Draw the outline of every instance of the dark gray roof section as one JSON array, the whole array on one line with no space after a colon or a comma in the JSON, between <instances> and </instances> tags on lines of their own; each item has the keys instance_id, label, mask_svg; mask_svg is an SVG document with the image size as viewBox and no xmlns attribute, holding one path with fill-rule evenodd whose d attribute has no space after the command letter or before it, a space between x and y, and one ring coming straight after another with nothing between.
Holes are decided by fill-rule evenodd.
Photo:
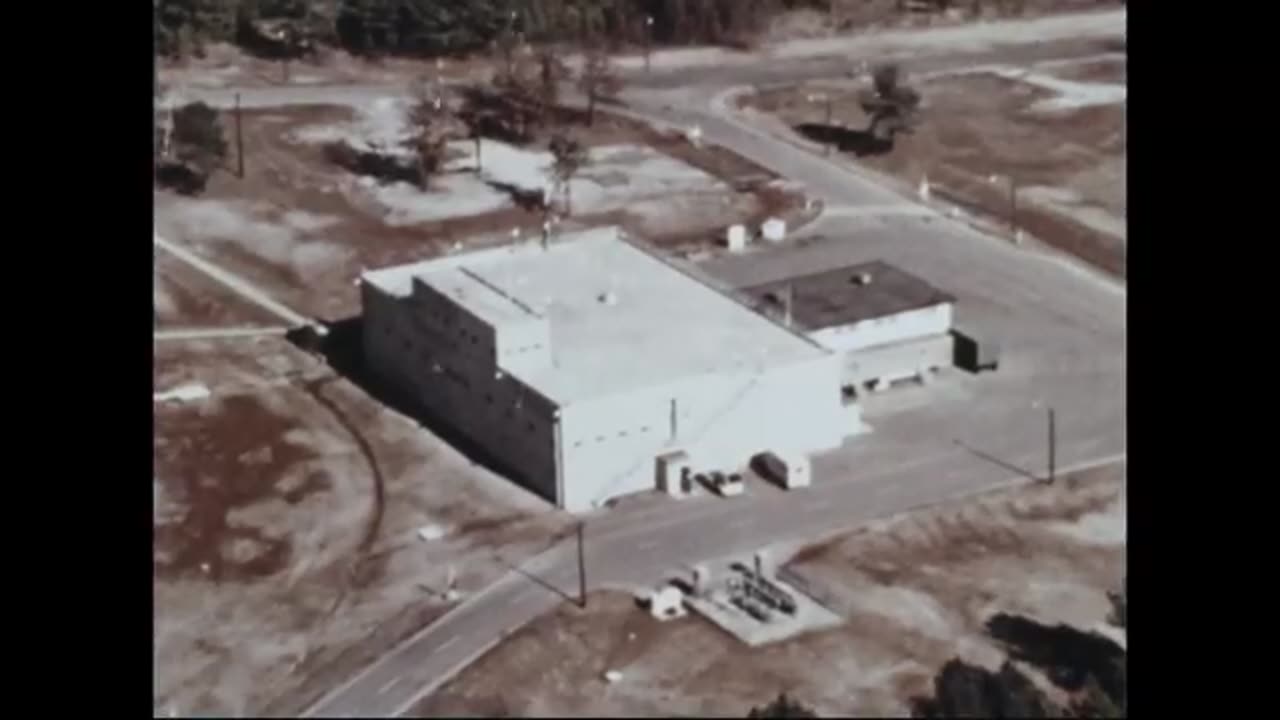
<instances>
[{"instance_id":1,"label":"dark gray roof section","mask_svg":"<svg viewBox=\"0 0 1280 720\"><path fill-rule=\"evenodd\" d=\"M792 323L806 332L845 325L955 301L955 297L938 289L926 281L880 260L743 288L739 290L756 310L780 317L790 285L792 296Z\"/></svg>"}]
</instances>

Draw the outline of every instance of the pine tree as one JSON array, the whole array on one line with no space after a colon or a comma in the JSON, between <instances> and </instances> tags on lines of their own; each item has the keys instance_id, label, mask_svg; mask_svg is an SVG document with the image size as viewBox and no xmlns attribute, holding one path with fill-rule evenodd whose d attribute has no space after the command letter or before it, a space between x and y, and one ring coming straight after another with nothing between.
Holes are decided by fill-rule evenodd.
<instances>
[{"instance_id":1,"label":"pine tree","mask_svg":"<svg viewBox=\"0 0 1280 720\"><path fill-rule=\"evenodd\" d=\"M753 707L749 713L747 718L774 719L807 718L818 718L817 713L790 697L784 691L775 700L762 707Z\"/></svg>"}]
</instances>

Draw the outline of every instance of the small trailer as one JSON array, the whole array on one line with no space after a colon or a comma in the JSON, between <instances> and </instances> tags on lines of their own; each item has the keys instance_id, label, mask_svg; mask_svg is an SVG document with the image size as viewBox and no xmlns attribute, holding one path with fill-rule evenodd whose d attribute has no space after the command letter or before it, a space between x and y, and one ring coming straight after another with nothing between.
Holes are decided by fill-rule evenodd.
<instances>
[{"instance_id":1,"label":"small trailer","mask_svg":"<svg viewBox=\"0 0 1280 720\"><path fill-rule=\"evenodd\" d=\"M954 340L954 363L956 367L974 373L997 370L999 366L1000 354L1000 347L994 339L982 337L972 331L953 328L952 333Z\"/></svg>"}]
</instances>

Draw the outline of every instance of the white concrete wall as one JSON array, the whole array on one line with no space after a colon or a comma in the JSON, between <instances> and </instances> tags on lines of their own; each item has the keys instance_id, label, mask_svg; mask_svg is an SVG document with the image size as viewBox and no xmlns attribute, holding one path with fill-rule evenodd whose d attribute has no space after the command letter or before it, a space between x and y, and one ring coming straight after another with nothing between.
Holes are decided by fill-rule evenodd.
<instances>
[{"instance_id":1,"label":"white concrete wall","mask_svg":"<svg viewBox=\"0 0 1280 720\"><path fill-rule=\"evenodd\" d=\"M698 377L671 384L575 404L561 410L565 507L572 511L585 510L611 497L654 488L656 456L669 449L684 449L690 454L695 470L744 468L753 455L767 448L805 453L836 448L850 429L839 391L840 357L831 356L757 373L745 372ZM672 428L671 401L676 400L676 422Z\"/></svg>"},{"instance_id":2,"label":"white concrete wall","mask_svg":"<svg viewBox=\"0 0 1280 720\"><path fill-rule=\"evenodd\" d=\"M873 380L893 381L916 375L921 368L950 367L953 362L953 338L949 333L844 353L844 368L842 381L844 385L857 385Z\"/></svg>"},{"instance_id":3,"label":"white concrete wall","mask_svg":"<svg viewBox=\"0 0 1280 720\"><path fill-rule=\"evenodd\" d=\"M464 312L444 321L451 311L437 307L438 301L427 294L398 301L367 284L362 284L365 358L371 369L491 455L528 488L551 502L557 501L553 407L547 400L509 376L498 378L493 360L493 334Z\"/></svg>"},{"instance_id":4,"label":"white concrete wall","mask_svg":"<svg viewBox=\"0 0 1280 720\"><path fill-rule=\"evenodd\" d=\"M811 333L810 337L825 347L838 351L862 350L866 348L947 333L951 329L953 316L953 306L950 302L881 318L876 318L844 326L829 328Z\"/></svg>"}]
</instances>

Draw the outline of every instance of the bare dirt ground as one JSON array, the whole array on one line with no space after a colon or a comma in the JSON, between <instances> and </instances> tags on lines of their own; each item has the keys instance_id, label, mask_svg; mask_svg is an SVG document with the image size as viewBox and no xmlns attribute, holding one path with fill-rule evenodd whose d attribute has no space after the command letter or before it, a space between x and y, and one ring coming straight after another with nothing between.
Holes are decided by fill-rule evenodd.
<instances>
[{"instance_id":1,"label":"bare dirt ground","mask_svg":"<svg viewBox=\"0 0 1280 720\"><path fill-rule=\"evenodd\" d=\"M449 195L449 184L470 183L491 194L495 193L463 167L439 178L430 195L405 183L379 187L336 166L324 156L323 143L299 141L299 130L350 126L356 119L351 108L306 107L243 112L246 178L238 179L232 169L214 174L204 195L186 199L161 190L155 193L156 228L165 238L194 248L215 263L239 275L300 312L335 321L358 312L358 293L353 283L360 270L435 256L461 245L480 246L508 241L514 227L526 238L539 235L543 217L539 211L517 207L509 198L497 196L492 208L458 216L429 219L408 216L395 220L395 213L416 212L423 201L449 208L468 198ZM695 147L682 137L667 136L636 123L601 115L593 127L581 130L585 142L594 147L625 148L624 141L644 149L646 163L654 165L657 175L643 188L637 184L635 202L615 200L595 211L588 206L568 219L578 226L618 223L661 245L710 244L724 226L737 222L757 222L772 214L783 214L793 226L804 218L803 197L784 188L744 184L751 178L767 183L773 177L719 147ZM581 174L616 198L627 196L632 178L627 173L587 167ZM677 180L691 173L707 177L705 192L666 192L662 187L673 170ZM229 137L233 122L226 117Z\"/></svg>"},{"instance_id":2,"label":"bare dirt ground","mask_svg":"<svg viewBox=\"0 0 1280 720\"><path fill-rule=\"evenodd\" d=\"M913 82L925 98L921 126L911 135L899 136L891 150L878 146L863 132L870 122L857 102L859 81L815 81L808 86L766 90L741 98L742 105L771 115L810 139L833 133L844 153L870 168L883 171L915 185L928 178L933 197L965 210L1007 222L1011 212L1010 177L1018 183L1016 225L1031 237L1075 255L1122 278L1126 271L1125 61L1112 57L1078 64L1056 63L1030 68L995 66L965 73L934 73ZM831 95L834 131L824 131L825 103L807 99L817 93Z\"/></svg>"},{"instance_id":3,"label":"bare dirt ground","mask_svg":"<svg viewBox=\"0 0 1280 720\"><path fill-rule=\"evenodd\" d=\"M668 623L655 622L626 592L593 595L585 612L568 605L519 631L415 708L415 716L739 716L785 692L826 716L899 716L909 714L909 700L928 691L935 672L955 656L994 670L1005 655L983 631L984 622L996 612L1018 613L1048 623L1064 622L1083 629L1103 627L1111 607L1106 593L1120 588L1124 572L1123 464L1062 478L1055 486L1023 485L885 519L799 552L784 570L845 619L843 625L752 650L695 615ZM1124 642L1124 632L1107 626L1099 630ZM612 669L623 675L611 684L602 675Z\"/></svg>"},{"instance_id":4,"label":"bare dirt ground","mask_svg":"<svg viewBox=\"0 0 1280 720\"><path fill-rule=\"evenodd\" d=\"M155 700L157 712L233 716L268 713L291 715L446 610L454 601L442 595L451 576L462 596L488 585L515 563L549 546L564 531L562 514L470 461L447 444L376 402L279 338L162 344L156 347L156 388L187 382L203 382L213 395L205 401L156 404L154 508ZM423 543L415 533L429 523L443 529L443 538Z\"/></svg>"}]
</instances>

